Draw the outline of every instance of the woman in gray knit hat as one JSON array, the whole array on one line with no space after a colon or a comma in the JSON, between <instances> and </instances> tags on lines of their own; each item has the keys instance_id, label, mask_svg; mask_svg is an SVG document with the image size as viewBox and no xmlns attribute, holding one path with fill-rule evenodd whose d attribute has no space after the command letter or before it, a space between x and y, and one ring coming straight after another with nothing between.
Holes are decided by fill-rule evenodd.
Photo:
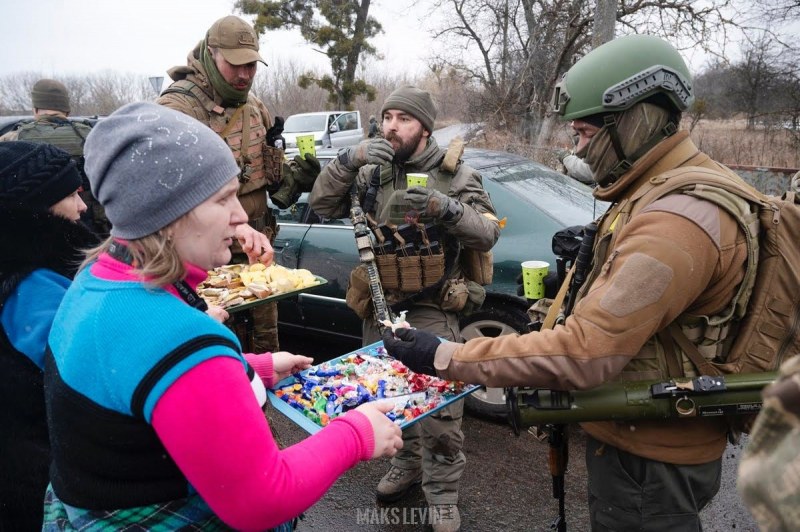
<instances>
[{"instance_id":1,"label":"woman in gray knit hat","mask_svg":"<svg viewBox=\"0 0 800 532\"><path fill-rule=\"evenodd\" d=\"M238 226L248 221L237 196L239 169L228 146L213 131L191 117L155 104L137 103L123 107L96 125L86 142L86 172L112 224L112 237L90 253L58 311L49 340L45 389L53 452L51 480L45 499L45 530L92 528L195 529L289 529L293 519L313 504L340 475L362 460L393 455L402 443L399 430L384 414L392 405L367 404L332 421L328 426L306 440L282 450L276 445L261 409L266 399L265 388L311 364L311 358L287 353L243 354L235 334L208 315L193 288L206 277L206 270L228 263L231 257L229 248Z\"/></svg>"}]
</instances>

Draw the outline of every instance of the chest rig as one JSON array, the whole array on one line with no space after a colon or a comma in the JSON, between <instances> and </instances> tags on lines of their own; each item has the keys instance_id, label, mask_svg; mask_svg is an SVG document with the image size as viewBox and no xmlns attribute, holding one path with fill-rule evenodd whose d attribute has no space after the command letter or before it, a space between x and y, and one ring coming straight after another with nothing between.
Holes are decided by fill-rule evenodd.
<instances>
[{"instance_id":1,"label":"chest rig","mask_svg":"<svg viewBox=\"0 0 800 532\"><path fill-rule=\"evenodd\" d=\"M406 189L405 174L394 175L392 166L375 166L362 204L375 242L375 258L389 305L410 299L418 299L435 294L452 271L458 259L459 251L458 242L445 233L437 223L415 210L403 198ZM443 168L445 164L425 170L428 175L428 186L446 194L449 190L456 169Z\"/></svg>"},{"instance_id":2,"label":"chest rig","mask_svg":"<svg viewBox=\"0 0 800 532\"><path fill-rule=\"evenodd\" d=\"M162 93L177 93L192 96L207 113L207 123L210 128L222 137L230 148L241 170L239 196L280 183L284 155L282 150L268 145L265 138L267 133L264 116L252 98L248 96L248 102L238 107L225 108L219 105L197 84L188 80L178 80Z\"/></svg>"}]
</instances>

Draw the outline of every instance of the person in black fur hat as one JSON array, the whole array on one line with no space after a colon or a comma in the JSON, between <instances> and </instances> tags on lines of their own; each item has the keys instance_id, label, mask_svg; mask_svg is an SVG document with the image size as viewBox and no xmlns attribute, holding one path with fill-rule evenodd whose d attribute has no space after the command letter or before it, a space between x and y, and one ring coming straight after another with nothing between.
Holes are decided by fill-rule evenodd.
<instances>
[{"instance_id":1,"label":"person in black fur hat","mask_svg":"<svg viewBox=\"0 0 800 532\"><path fill-rule=\"evenodd\" d=\"M81 177L70 154L52 145L13 141L0 143L0 295L0 415L0 530L41 530L50 456L43 387L43 368L47 339L56 310L82 259L80 250L96 244L94 234L78 220L87 207L79 196Z\"/></svg>"}]
</instances>

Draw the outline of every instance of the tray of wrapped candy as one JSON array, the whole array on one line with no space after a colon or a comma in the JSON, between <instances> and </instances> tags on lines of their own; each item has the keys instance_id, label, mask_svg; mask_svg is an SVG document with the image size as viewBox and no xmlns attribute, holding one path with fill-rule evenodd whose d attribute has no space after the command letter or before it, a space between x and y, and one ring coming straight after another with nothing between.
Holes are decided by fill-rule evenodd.
<instances>
[{"instance_id":1,"label":"tray of wrapped candy","mask_svg":"<svg viewBox=\"0 0 800 532\"><path fill-rule=\"evenodd\" d=\"M277 264L265 265L258 263L254 264L234 264L222 266L208 271L208 276L197 288L197 292L208 304L223 307L230 313L238 312L264 303L290 297L327 283L326 279L315 275L305 269L291 269Z\"/></svg>"},{"instance_id":2,"label":"tray of wrapped candy","mask_svg":"<svg viewBox=\"0 0 800 532\"><path fill-rule=\"evenodd\" d=\"M456 381L449 381L413 372L400 362L387 354L380 341L327 362L319 364L283 380L268 394L272 405L309 433L315 433L336 417L364 403L379 400L390 400L394 402L394 409L386 415L402 428L406 427L474 391L480 387Z\"/></svg>"}]
</instances>

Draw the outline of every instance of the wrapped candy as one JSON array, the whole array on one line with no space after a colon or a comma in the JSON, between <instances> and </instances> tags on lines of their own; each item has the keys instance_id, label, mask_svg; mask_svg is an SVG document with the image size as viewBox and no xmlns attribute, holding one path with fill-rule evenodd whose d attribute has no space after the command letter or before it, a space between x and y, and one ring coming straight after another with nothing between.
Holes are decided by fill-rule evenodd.
<instances>
[{"instance_id":1,"label":"wrapped candy","mask_svg":"<svg viewBox=\"0 0 800 532\"><path fill-rule=\"evenodd\" d=\"M283 385L275 391L276 396L317 424L323 426L336 417L364 403L377 400L392 400L396 404L387 416L398 424L403 425L436 408L460 394L467 389L463 383L445 380L412 372L400 362L388 356L381 344L374 344L353 353L308 369L293 376L290 383Z\"/></svg>"}]
</instances>

